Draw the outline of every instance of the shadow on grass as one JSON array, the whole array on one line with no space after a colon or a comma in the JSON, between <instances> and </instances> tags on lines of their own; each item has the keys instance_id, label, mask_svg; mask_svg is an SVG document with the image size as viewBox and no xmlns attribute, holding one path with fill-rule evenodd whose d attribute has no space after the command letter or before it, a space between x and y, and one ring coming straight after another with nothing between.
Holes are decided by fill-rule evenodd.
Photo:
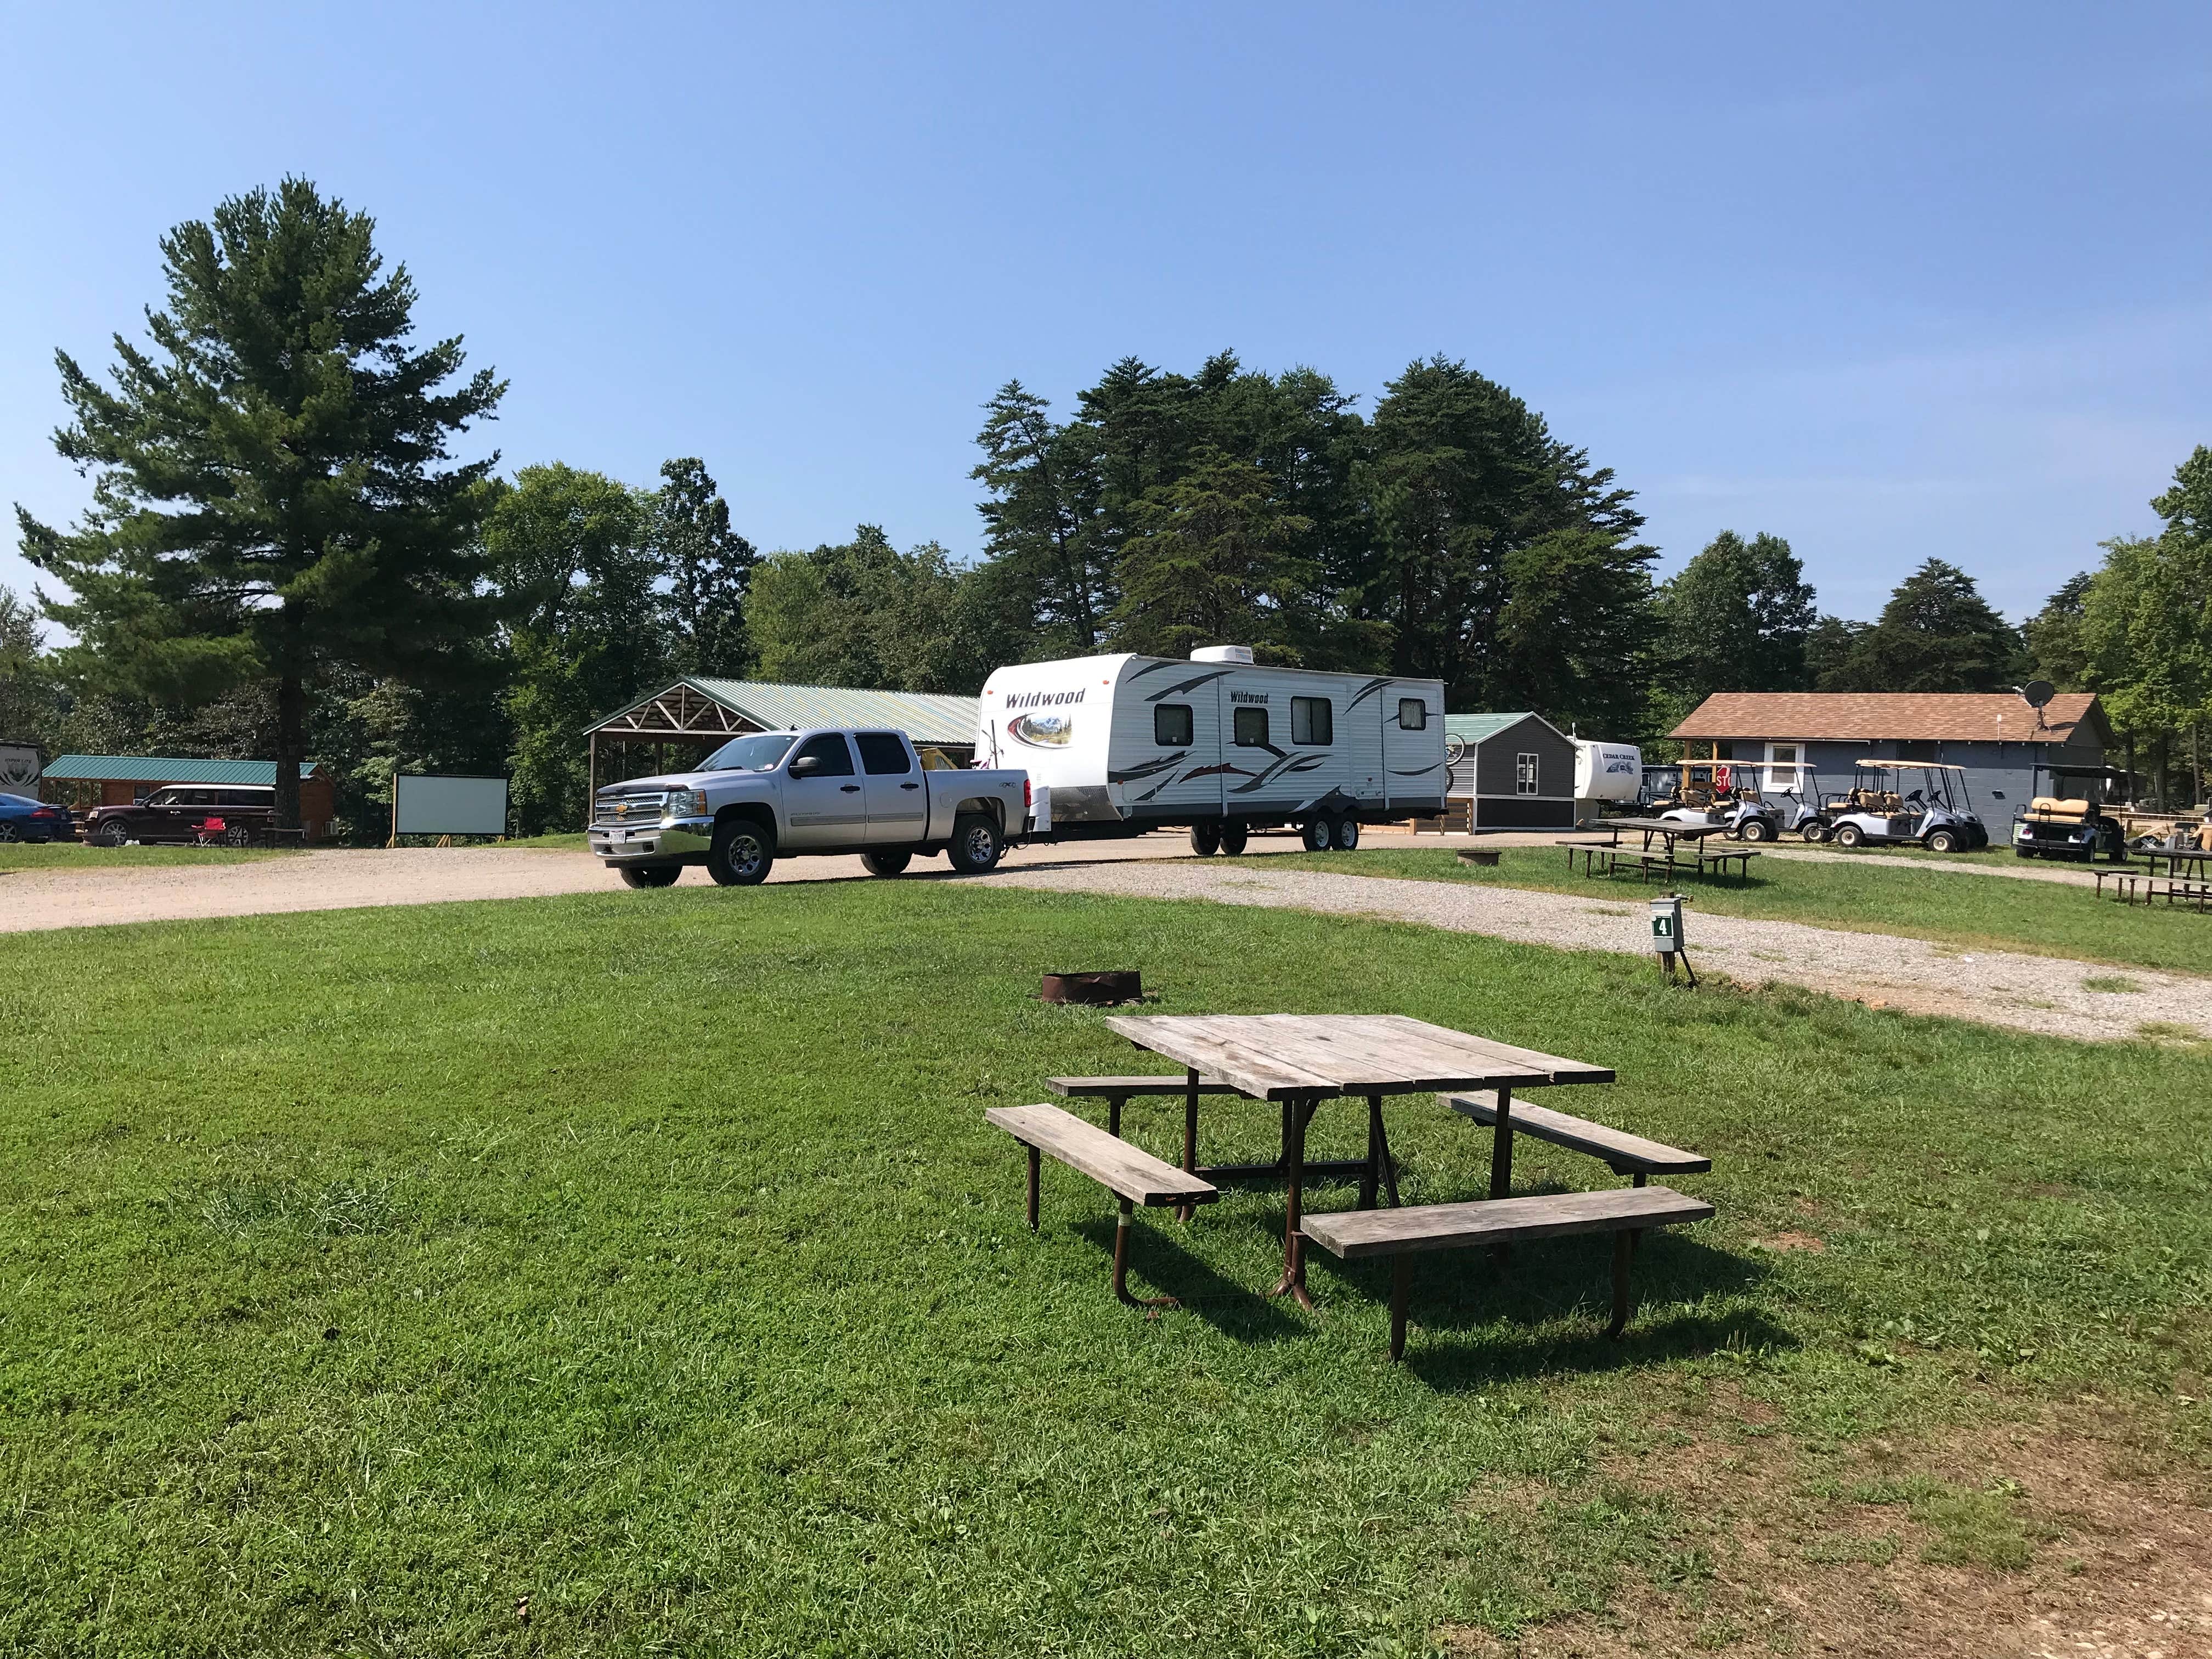
<instances>
[{"instance_id":1,"label":"shadow on grass","mask_svg":"<svg viewBox=\"0 0 2212 1659\"><path fill-rule=\"evenodd\" d=\"M1646 1234L1638 1247L1631 1279L1633 1312L1621 1340L1602 1334L1610 1316L1612 1237L1591 1234L1516 1243L1502 1264L1485 1248L1418 1255L1413 1258L1407 1364L1413 1373L1438 1390L1474 1389L1565 1370L1602 1371L1703 1355L1724 1348L1791 1348L1797 1340L1763 1313L1746 1309L1722 1317L1668 1310L1749 1290L1769 1276L1769 1266L1662 1229ZM1392 1272L1389 1261L1340 1262L1316 1250L1308 1256L1309 1280L1320 1297L1323 1282L1336 1294L1356 1293L1388 1306ZM1531 1340L1530 1334L1564 1318L1586 1318L1585 1335ZM1476 1331L1486 1334L1474 1341L1455 1340Z\"/></svg>"},{"instance_id":2,"label":"shadow on grass","mask_svg":"<svg viewBox=\"0 0 2212 1659\"><path fill-rule=\"evenodd\" d=\"M1309 1334L1306 1327L1258 1289L1225 1278L1182 1246L1175 1235L1170 1210L1154 1211L1163 1225L1139 1220L1133 1228L1130 1264L1132 1276L1179 1300L1182 1310L1200 1318L1228 1337L1243 1341L1273 1342ZM1111 1219L1091 1219L1073 1223L1073 1231L1101 1249L1103 1272L1109 1275L1115 1225Z\"/></svg>"}]
</instances>

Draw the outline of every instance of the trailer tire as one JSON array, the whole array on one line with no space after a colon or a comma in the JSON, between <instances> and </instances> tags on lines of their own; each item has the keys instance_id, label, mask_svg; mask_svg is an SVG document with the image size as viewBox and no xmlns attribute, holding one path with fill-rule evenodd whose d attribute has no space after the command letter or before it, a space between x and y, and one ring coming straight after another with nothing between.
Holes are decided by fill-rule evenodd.
<instances>
[{"instance_id":1,"label":"trailer tire","mask_svg":"<svg viewBox=\"0 0 2212 1659\"><path fill-rule=\"evenodd\" d=\"M1195 855L1210 858L1221 849L1221 827L1218 821L1201 821L1192 824L1189 833L1190 846Z\"/></svg>"},{"instance_id":2,"label":"trailer tire","mask_svg":"<svg viewBox=\"0 0 2212 1659\"><path fill-rule=\"evenodd\" d=\"M726 819L716 826L707 862L708 873L716 884L728 886L757 885L765 881L774 865L773 835L755 819L739 817Z\"/></svg>"},{"instance_id":3,"label":"trailer tire","mask_svg":"<svg viewBox=\"0 0 2212 1659\"><path fill-rule=\"evenodd\" d=\"M1847 823L1837 827L1834 833L1834 840L1838 846L1847 848L1855 848L1860 846L1864 839L1863 833L1858 825Z\"/></svg>"},{"instance_id":4,"label":"trailer tire","mask_svg":"<svg viewBox=\"0 0 2212 1659\"><path fill-rule=\"evenodd\" d=\"M1242 820L1225 820L1219 825L1219 846L1221 853L1226 856L1237 856L1243 854L1247 848L1249 833L1247 825Z\"/></svg>"},{"instance_id":5,"label":"trailer tire","mask_svg":"<svg viewBox=\"0 0 2212 1659\"><path fill-rule=\"evenodd\" d=\"M1360 838L1360 824L1357 819L1346 817L1337 820L1333 826L1331 841L1337 850L1348 852L1358 849Z\"/></svg>"},{"instance_id":6,"label":"trailer tire","mask_svg":"<svg viewBox=\"0 0 2212 1659\"><path fill-rule=\"evenodd\" d=\"M640 867L624 867L618 870L618 876L625 886L633 889L657 889L674 885L681 873L680 866L647 866Z\"/></svg>"},{"instance_id":7,"label":"trailer tire","mask_svg":"<svg viewBox=\"0 0 2212 1659\"><path fill-rule=\"evenodd\" d=\"M1747 842L1759 843L1767 842L1771 836L1771 830L1767 822L1762 818L1753 818L1746 821L1741 827L1741 838Z\"/></svg>"},{"instance_id":8,"label":"trailer tire","mask_svg":"<svg viewBox=\"0 0 2212 1659\"><path fill-rule=\"evenodd\" d=\"M1940 829L1930 833L1924 844L1930 852L1948 854L1959 850L1957 837L1953 830Z\"/></svg>"},{"instance_id":9,"label":"trailer tire","mask_svg":"<svg viewBox=\"0 0 2212 1659\"><path fill-rule=\"evenodd\" d=\"M1331 826L1327 819L1316 818L1307 821L1301 828L1303 846L1310 852L1328 851L1334 840Z\"/></svg>"},{"instance_id":10,"label":"trailer tire","mask_svg":"<svg viewBox=\"0 0 2212 1659\"><path fill-rule=\"evenodd\" d=\"M1001 858L1005 845L997 826L989 817L972 813L956 819L946 854L955 872L964 874L982 874L993 869Z\"/></svg>"},{"instance_id":11,"label":"trailer tire","mask_svg":"<svg viewBox=\"0 0 2212 1659\"><path fill-rule=\"evenodd\" d=\"M914 855L910 850L864 852L860 857L865 869L873 876L889 878L901 875L908 867Z\"/></svg>"}]
</instances>

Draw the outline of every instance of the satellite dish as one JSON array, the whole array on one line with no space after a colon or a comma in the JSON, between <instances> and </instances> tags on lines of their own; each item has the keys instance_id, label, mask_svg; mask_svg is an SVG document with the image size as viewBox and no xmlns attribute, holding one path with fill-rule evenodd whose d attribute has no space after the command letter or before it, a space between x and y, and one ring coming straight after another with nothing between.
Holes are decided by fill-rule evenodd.
<instances>
[{"instance_id":1,"label":"satellite dish","mask_svg":"<svg viewBox=\"0 0 2212 1659\"><path fill-rule=\"evenodd\" d=\"M2050 703L2056 695L2056 687L2050 681L2037 679L2015 689L2023 700L2031 707L2039 710Z\"/></svg>"}]
</instances>

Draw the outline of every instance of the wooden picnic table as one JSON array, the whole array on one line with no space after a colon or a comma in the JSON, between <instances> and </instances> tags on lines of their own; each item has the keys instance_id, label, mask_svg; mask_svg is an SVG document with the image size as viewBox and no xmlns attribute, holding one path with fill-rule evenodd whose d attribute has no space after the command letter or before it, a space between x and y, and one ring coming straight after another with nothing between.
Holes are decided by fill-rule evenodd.
<instances>
[{"instance_id":1,"label":"wooden picnic table","mask_svg":"<svg viewBox=\"0 0 2212 1659\"><path fill-rule=\"evenodd\" d=\"M2193 848L2153 847L2141 849L2149 872L2157 872L2160 865L2165 866L2163 873L2167 878L2185 878L2183 866L2186 866L2185 878L2193 881L2206 879L2209 866L2212 868L2212 852Z\"/></svg>"},{"instance_id":2,"label":"wooden picnic table","mask_svg":"<svg viewBox=\"0 0 2212 1659\"><path fill-rule=\"evenodd\" d=\"M1595 876L1601 858L1606 864L1607 876L1628 870L1647 879L1655 874L1670 877L1686 872L1703 877L1711 870L1724 875L1730 862L1736 864L1739 878L1747 884L1749 861L1759 854L1747 848L1711 852L1703 844L1709 836L1727 832L1726 824L1691 823L1657 817L1625 817L1607 821L1601 828L1611 832L1605 841L1561 840L1558 844L1566 849L1570 871L1579 855L1585 875ZM1643 850L1633 854L1622 848L1621 830L1641 831ZM1687 863L1677 859L1677 842L1689 842L1692 856ZM1662 850L1653 851L1655 837L1664 842Z\"/></svg>"},{"instance_id":3,"label":"wooden picnic table","mask_svg":"<svg viewBox=\"0 0 2212 1659\"><path fill-rule=\"evenodd\" d=\"M1137 1045L1182 1064L1189 1075L1183 1169L1209 1182L1282 1179L1287 1194L1284 1273L1273 1294L1290 1294L1309 1308L1302 1252L1303 1187L1308 1175L1359 1175L1362 1209L1374 1207L1379 1186L1397 1204L1395 1170L1389 1158L1381 1103L1385 1096L1494 1089L1498 1107L1491 1189L1494 1198L1510 1194L1512 1090L1614 1080L1612 1069L1533 1051L1398 1015L1267 1015L1263 1016L1116 1016L1105 1023ZM1196 1162L1198 1085L1201 1077L1218 1080L1249 1097L1282 1104L1282 1144L1274 1164L1200 1166ZM1322 1100L1364 1096L1368 1104L1369 1145L1365 1159L1309 1164L1304 1156L1307 1126Z\"/></svg>"}]
</instances>

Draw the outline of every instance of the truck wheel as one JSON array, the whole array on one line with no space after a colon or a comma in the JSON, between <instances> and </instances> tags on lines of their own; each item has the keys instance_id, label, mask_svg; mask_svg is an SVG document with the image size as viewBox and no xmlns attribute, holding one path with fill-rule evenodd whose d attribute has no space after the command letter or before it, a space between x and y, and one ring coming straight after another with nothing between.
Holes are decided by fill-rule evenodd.
<instances>
[{"instance_id":1,"label":"truck wheel","mask_svg":"<svg viewBox=\"0 0 2212 1659\"><path fill-rule=\"evenodd\" d=\"M651 866L640 867L623 867L617 872L624 885L632 889L657 889L668 887L675 884L680 874L680 866Z\"/></svg>"},{"instance_id":2,"label":"truck wheel","mask_svg":"<svg viewBox=\"0 0 2212 1659\"><path fill-rule=\"evenodd\" d=\"M1309 821L1302 826L1302 841L1306 851L1316 852L1328 850L1333 844L1334 837L1330 823L1325 819L1317 818Z\"/></svg>"},{"instance_id":3,"label":"truck wheel","mask_svg":"<svg viewBox=\"0 0 2212 1659\"><path fill-rule=\"evenodd\" d=\"M110 848L121 848L129 840L129 830L121 820L109 820L100 825L99 830L92 838L95 844Z\"/></svg>"},{"instance_id":4,"label":"truck wheel","mask_svg":"<svg viewBox=\"0 0 2212 1659\"><path fill-rule=\"evenodd\" d=\"M1937 854L1949 854L1958 850L1957 836L1949 830L1939 830L1930 833L1925 843L1928 849Z\"/></svg>"},{"instance_id":5,"label":"truck wheel","mask_svg":"<svg viewBox=\"0 0 2212 1659\"><path fill-rule=\"evenodd\" d=\"M1854 823L1846 823L1837 827L1834 832L1834 840L1838 846L1848 848L1855 848L1860 846L1865 838L1860 826Z\"/></svg>"},{"instance_id":6,"label":"truck wheel","mask_svg":"<svg viewBox=\"0 0 2212 1659\"><path fill-rule=\"evenodd\" d=\"M1356 850L1359 843L1360 824L1355 818L1342 818L1334 823L1332 839L1337 850L1348 851Z\"/></svg>"},{"instance_id":7,"label":"truck wheel","mask_svg":"<svg viewBox=\"0 0 2212 1659\"><path fill-rule=\"evenodd\" d=\"M1226 820L1220 824L1218 832L1220 850L1225 856L1238 856L1245 852L1248 842L1248 829L1243 822L1237 820Z\"/></svg>"},{"instance_id":8,"label":"truck wheel","mask_svg":"<svg viewBox=\"0 0 2212 1659\"><path fill-rule=\"evenodd\" d=\"M1745 821L1741 827L1741 839L1747 842L1765 842L1771 838L1772 831L1766 820L1754 817Z\"/></svg>"},{"instance_id":9,"label":"truck wheel","mask_svg":"<svg viewBox=\"0 0 2212 1659\"><path fill-rule=\"evenodd\" d=\"M1201 857L1212 856L1218 851L1221 844L1221 825L1216 821L1201 821L1192 825L1189 833L1190 844L1194 853Z\"/></svg>"},{"instance_id":10,"label":"truck wheel","mask_svg":"<svg viewBox=\"0 0 2212 1659\"><path fill-rule=\"evenodd\" d=\"M952 838L947 848L948 860L956 872L967 874L986 873L995 866L1003 854L1003 842L996 824L988 816L970 815L956 819Z\"/></svg>"},{"instance_id":11,"label":"truck wheel","mask_svg":"<svg viewBox=\"0 0 2212 1659\"><path fill-rule=\"evenodd\" d=\"M716 827L707 864L709 877L719 885L755 885L765 881L773 866L774 857L770 835L756 822L743 818L726 821Z\"/></svg>"},{"instance_id":12,"label":"truck wheel","mask_svg":"<svg viewBox=\"0 0 2212 1659\"><path fill-rule=\"evenodd\" d=\"M913 855L908 850L863 852L860 858L864 866L872 875L887 878L899 876L908 868Z\"/></svg>"}]
</instances>

